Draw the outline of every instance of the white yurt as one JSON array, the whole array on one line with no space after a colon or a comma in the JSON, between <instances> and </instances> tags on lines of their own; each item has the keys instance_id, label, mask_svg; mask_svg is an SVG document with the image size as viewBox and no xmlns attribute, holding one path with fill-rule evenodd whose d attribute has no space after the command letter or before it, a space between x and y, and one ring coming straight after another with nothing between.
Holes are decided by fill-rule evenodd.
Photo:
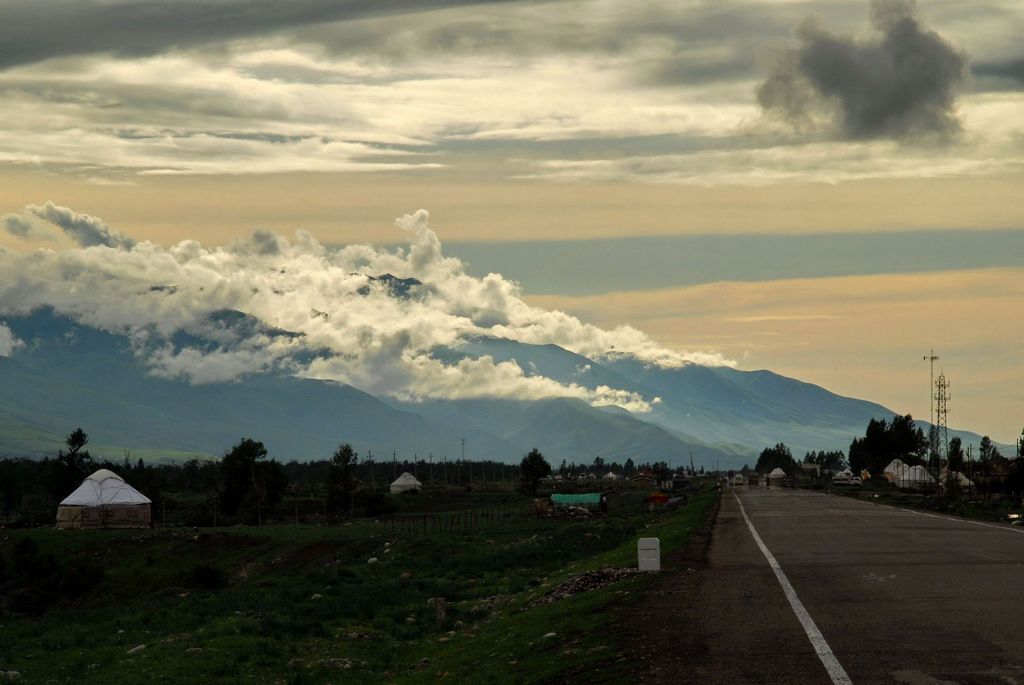
<instances>
[{"instance_id":1,"label":"white yurt","mask_svg":"<svg viewBox=\"0 0 1024 685\"><path fill-rule=\"evenodd\" d=\"M897 457L891 461L885 468L883 471L883 477L889 481L894 481L909 470L910 466Z\"/></svg>"},{"instance_id":2,"label":"white yurt","mask_svg":"<svg viewBox=\"0 0 1024 685\"><path fill-rule=\"evenodd\" d=\"M767 474L767 478L771 481L779 481L787 478L787 474L779 467L777 467Z\"/></svg>"},{"instance_id":3,"label":"white yurt","mask_svg":"<svg viewBox=\"0 0 1024 685\"><path fill-rule=\"evenodd\" d=\"M919 490L931 488L935 483L935 479L927 470L924 466L916 465L907 468L904 472L900 473L894 481L898 487L905 489Z\"/></svg>"},{"instance_id":4,"label":"white yurt","mask_svg":"<svg viewBox=\"0 0 1024 685\"><path fill-rule=\"evenodd\" d=\"M618 480L619 478L616 474L610 471L603 476L603 479L608 480Z\"/></svg>"},{"instance_id":5,"label":"white yurt","mask_svg":"<svg viewBox=\"0 0 1024 685\"><path fill-rule=\"evenodd\" d=\"M422 489L422 483L411 474L407 472L403 472L390 486L390 493L398 493Z\"/></svg>"},{"instance_id":6,"label":"white yurt","mask_svg":"<svg viewBox=\"0 0 1024 685\"><path fill-rule=\"evenodd\" d=\"M958 484L962 488L972 488L974 485L971 480L960 471L952 471L952 477ZM945 485L949 477L949 471L944 469L940 475L940 482Z\"/></svg>"},{"instance_id":7,"label":"white yurt","mask_svg":"<svg viewBox=\"0 0 1024 685\"><path fill-rule=\"evenodd\" d=\"M64 529L73 528L151 528L151 500L125 482L120 476L106 469L100 469L86 478L79 487L64 499L58 507L56 527Z\"/></svg>"}]
</instances>

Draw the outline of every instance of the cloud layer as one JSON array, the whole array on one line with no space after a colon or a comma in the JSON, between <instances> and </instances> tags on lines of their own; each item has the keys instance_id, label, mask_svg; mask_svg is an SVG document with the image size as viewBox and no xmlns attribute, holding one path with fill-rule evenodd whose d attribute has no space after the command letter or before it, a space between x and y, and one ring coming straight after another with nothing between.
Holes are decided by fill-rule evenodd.
<instances>
[{"instance_id":1,"label":"cloud layer","mask_svg":"<svg viewBox=\"0 0 1024 685\"><path fill-rule=\"evenodd\" d=\"M479 279L467 274L461 261L446 256L424 209L395 222L407 237L407 246L391 251L360 244L330 250L301 230L290 240L262 230L227 247L205 247L191 239L166 249L148 242L136 243L99 220L49 202L26 211L63 229L84 247L58 251L0 252L0 270L11 276L0 283L0 314L24 312L46 304L86 324L131 336L136 353L156 375L199 382L226 382L250 372L275 371L348 383L373 393L406 398L502 397L524 399L564 396L645 411L654 400L615 388L564 384L526 371L516 364L479 356L448 364L433 356L438 349L458 350L464 342L484 335L540 344L554 343L589 357L629 355L651 364L677 366L688 363L722 364L728 362L714 353L684 353L664 348L629 325L602 330L565 313L527 305L516 284L493 272ZM393 288L383 274L419 280L405 291ZM175 337L183 331L191 336L186 343Z\"/></svg>"},{"instance_id":2,"label":"cloud layer","mask_svg":"<svg viewBox=\"0 0 1024 685\"><path fill-rule=\"evenodd\" d=\"M831 143L836 136L806 135L811 121L850 141L947 137L963 127L966 149L913 161L923 175L945 173L959 159L1019 160L1023 94L1019 77L1024 8L1010 0L928 4L927 27L906 2L875 3L875 35L860 39L865 0L744 0L624 3L607 0L565 0L556 2L445 0L388 2L303 0L281 4L262 0L114 0L16 0L0 12L0 164L36 166L99 182L129 182L153 174L246 174L461 169L495 178L524 175L563 178L544 167L551 163L596 163L571 179L689 182L690 170L712 154L721 170L704 183L807 181L816 178L800 146ZM899 154L848 170L844 154L827 169L830 179L879 178ZM821 20L802 24L799 47L783 50L766 82L758 63L811 12ZM749 155L779 147L778 169L756 169L746 178ZM764 124L761 106L800 126L797 134ZM962 82L968 52L979 66L976 78ZM989 125L995 93L1002 113L996 126Z\"/></svg>"}]
</instances>

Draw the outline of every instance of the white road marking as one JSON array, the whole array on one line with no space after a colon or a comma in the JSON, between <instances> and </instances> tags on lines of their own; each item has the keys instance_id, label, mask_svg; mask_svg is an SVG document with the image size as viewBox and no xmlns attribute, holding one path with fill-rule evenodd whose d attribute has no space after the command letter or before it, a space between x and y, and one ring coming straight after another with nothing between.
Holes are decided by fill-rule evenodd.
<instances>
[{"instance_id":1,"label":"white road marking","mask_svg":"<svg viewBox=\"0 0 1024 685\"><path fill-rule=\"evenodd\" d=\"M834 685L852 685L852 681L838 660L820 631L802 603L777 561L764 543L750 520L738 495L734 492L734 496L754 540L765 557L779 582L790 605L801 624L815 651L831 679Z\"/></svg>"}]
</instances>

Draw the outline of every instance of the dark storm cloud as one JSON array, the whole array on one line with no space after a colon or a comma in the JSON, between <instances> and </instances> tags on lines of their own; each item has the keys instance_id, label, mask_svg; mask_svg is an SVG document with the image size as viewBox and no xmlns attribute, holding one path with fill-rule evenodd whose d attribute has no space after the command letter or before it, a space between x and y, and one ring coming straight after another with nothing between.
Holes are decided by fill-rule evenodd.
<instances>
[{"instance_id":1,"label":"dark storm cloud","mask_svg":"<svg viewBox=\"0 0 1024 685\"><path fill-rule=\"evenodd\" d=\"M947 137L961 129L954 108L956 88L964 78L967 62L966 56L937 33L925 27L918 18L913 0L872 0L871 18L878 37L868 40L832 34L811 20L804 22L798 32L800 47L780 55L767 79L758 87L758 102L766 111L779 114L793 124L800 126L825 113L829 114L843 136L849 139Z\"/></svg>"},{"instance_id":2,"label":"dark storm cloud","mask_svg":"<svg viewBox=\"0 0 1024 685\"><path fill-rule=\"evenodd\" d=\"M32 63L56 57L106 52L132 56L156 54L169 48L186 47L311 24L374 16L409 13L438 8L499 2L503 0L117 0L108 3L96 0L6 0L0 8L0 68Z\"/></svg>"},{"instance_id":3,"label":"dark storm cloud","mask_svg":"<svg viewBox=\"0 0 1024 685\"><path fill-rule=\"evenodd\" d=\"M27 212L56 226L82 247L103 246L118 248L130 248L135 245L135 241L113 229L98 217L76 212L69 208L57 205L50 200L43 205L29 205L25 208Z\"/></svg>"}]
</instances>

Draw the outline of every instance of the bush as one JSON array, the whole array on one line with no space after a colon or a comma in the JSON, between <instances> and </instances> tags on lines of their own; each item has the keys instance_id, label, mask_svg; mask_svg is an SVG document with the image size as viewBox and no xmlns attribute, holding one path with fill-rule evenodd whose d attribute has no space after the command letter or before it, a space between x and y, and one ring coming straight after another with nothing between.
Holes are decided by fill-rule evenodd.
<instances>
[{"instance_id":1,"label":"bush","mask_svg":"<svg viewBox=\"0 0 1024 685\"><path fill-rule=\"evenodd\" d=\"M381 493L361 491L355 494L355 506L363 511L366 516L372 517L392 514L400 508L398 504Z\"/></svg>"},{"instance_id":2,"label":"bush","mask_svg":"<svg viewBox=\"0 0 1024 685\"><path fill-rule=\"evenodd\" d=\"M225 585L225 575L222 569L212 564L201 563L196 565L186 574L185 583L190 587L204 589L215 589Z\"/></svg>"}]
</instances>

